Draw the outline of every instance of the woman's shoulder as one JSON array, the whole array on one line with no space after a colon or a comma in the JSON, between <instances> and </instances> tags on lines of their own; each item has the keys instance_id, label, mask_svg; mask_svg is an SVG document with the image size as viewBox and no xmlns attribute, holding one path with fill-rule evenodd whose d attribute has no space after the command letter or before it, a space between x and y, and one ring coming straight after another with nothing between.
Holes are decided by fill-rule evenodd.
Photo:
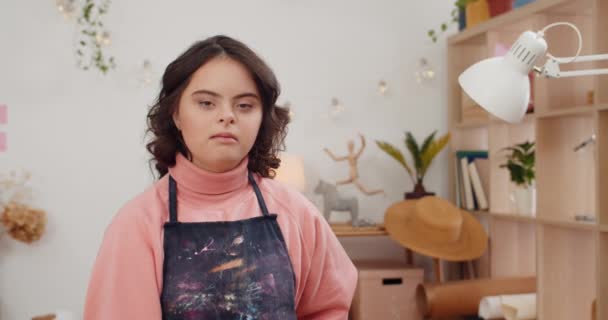
<instances>
[{"instance_id":1,"label":"woman's shoulder","mask_svg":"<svg viewBox=\"0 0 608 320\"><path fill-rule=\"evenodd\" d=\"M163 208L166 208L167 196L161 192L162 187L167 185L166 178L162 178L150 185L144 190L122 204L115 215L113 220L113 224L131 224L135 223L140 224L161 225L167 215Z\"/></svg>"},{"instance_id":2,"label":"woman's shoulder","mask_svg":"<svg viewBox=\"0 0 608 320\"><path fill-rule=\"evenodd\" d=\"M287 213L299 219L303 219L307 220L322 217L316 205L301 192L293 187L282 182L269 178L260 178L259 181L260 188L266 200L275 206L278 214Z\"/></svg>"}]
</instances>

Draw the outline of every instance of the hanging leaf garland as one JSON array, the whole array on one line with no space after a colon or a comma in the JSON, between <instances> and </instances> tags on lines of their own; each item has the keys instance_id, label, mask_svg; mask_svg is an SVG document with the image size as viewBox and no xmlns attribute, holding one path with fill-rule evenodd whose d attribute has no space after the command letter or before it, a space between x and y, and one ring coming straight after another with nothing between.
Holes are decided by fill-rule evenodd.
<instances>
[{"instance_id":1,"label":"hanging leaf garland","mask_svg":"<svg viewBox=\"0 0 608 320\"><path fill-rule=\"evenodd\" d=\"M109 33L104 27L102 20L103 16L107 13L110 5L110 0L102 0L99 4L94 0L85 0L80 16L77 21L78 25L77 27L76 54L78 67L84 70L88 70L91 68L97 68L104 74L116 67L114 57L104 54L105 47L109 45L111 41Z\"/></svg>"}]
</instances>

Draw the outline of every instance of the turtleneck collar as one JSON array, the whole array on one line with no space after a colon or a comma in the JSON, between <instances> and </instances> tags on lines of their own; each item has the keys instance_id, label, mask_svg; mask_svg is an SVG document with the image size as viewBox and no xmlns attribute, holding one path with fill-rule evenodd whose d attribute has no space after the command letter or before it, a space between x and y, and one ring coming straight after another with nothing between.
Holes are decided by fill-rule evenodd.
<instances>
[{"instance_id":1,"label":"turtleneck collar","mask_svg":"<svg viewBox=\"0 0 608 320\"><path fill-rule=\"evenodd\" d=\"M198 167L178 152L176 156L176 163L174 167L169 168L169 174L175 179L178 184L178 188L185 188L194 193L202 195L217 195L229 193L238 189L245 187L248 183L248 157L245 157L238 166L226 172L216 173L205 170Z\"/></svg>"}]
</instances>

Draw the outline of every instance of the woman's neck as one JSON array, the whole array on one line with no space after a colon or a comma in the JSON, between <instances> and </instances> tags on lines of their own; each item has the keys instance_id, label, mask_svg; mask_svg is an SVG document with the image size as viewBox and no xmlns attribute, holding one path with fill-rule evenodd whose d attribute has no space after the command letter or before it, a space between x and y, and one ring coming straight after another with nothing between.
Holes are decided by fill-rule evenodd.
<instances>
[{"instance_id":1,"label":"woman's neck","mask_svg":"<svg viewBox=\"0 0 608 320\"><path fill-rule=\"evenodd\" d=\"M248 158L246 157L239 163L235 167L226 169L221 172L216 172L212 169L204 169L189 160L180 153L176 154L176 163L174 167L169 168L169 174L176 180L179 188L185 188L194 193L204 195L215 195L228 193L234 191L247 185L248 181Z\"/></svg>"}]
</instances>

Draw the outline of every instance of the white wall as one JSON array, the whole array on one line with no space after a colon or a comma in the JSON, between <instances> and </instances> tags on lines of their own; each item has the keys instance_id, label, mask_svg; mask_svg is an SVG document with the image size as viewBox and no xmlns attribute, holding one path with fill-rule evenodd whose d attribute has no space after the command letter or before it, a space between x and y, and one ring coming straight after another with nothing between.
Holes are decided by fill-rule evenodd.
<instances>
[{"instance_id":1,"label":"white wall","mask_svg":"<svg viewBox=\"0 0 608 320\"><path fill-rule=\"evenodd\" d=\"M334 180L344 178L348 172L346 163L334 163L321 150L326 146L338 153L346 153L346 141L361 132L368 138L368 146L360 162L361 180L368 186L385 188L387 196L366 197L348 185L341 189L344 193L358 196L363 217L380 222L387 206L400 199L412 186L402 168L374 145L374 139L388 140L402 147L403 132L411 129L419 139L437 128L443 134L446 129L444 70L445 45L431 43L424 34L449 16L451 1L418 1L396 0L358 1L335 0L183 1L113 1L106 23L112 33L113 43L110 50L116 57L119 67L105 76L76 69L73 53L74 24L63 19L54 7L55 1L26 1L4 0L0 6L0 103L9 104L9 125L0 128L8 132L8 153L0 153L0 171L23 167L33 173L34 204L48 212L48 230L41 241L28 247L7 237L0 239L0 320L18 320L62 308L73 310L80 318L89 274L105 227L120 206L152 182L142 141L147 107L153 101L157 87L139 88L133 84L133 69L145 58L151 60L159 75L166 65L194 41L220 32L241 39L261 54L275 70L283 88L282 101L290 101L296 114L287 139L288 152L303 154L312 188L319 178ZM402 257L403 251L388 239L345 239L343 243L353 257ZM434 164L426 182L427 187L443 196L447 190L447 164L444 152ZM419 58L425 56L435 65L439 73L434 83L423 86L417 84L413 76ZM348 109L343 118L333 122L320 118L328 110L332 96L339 98ZM380 97L375 87L381 78L387 81L391 91L387 97Z\"/></svg>"}]
</instances>

